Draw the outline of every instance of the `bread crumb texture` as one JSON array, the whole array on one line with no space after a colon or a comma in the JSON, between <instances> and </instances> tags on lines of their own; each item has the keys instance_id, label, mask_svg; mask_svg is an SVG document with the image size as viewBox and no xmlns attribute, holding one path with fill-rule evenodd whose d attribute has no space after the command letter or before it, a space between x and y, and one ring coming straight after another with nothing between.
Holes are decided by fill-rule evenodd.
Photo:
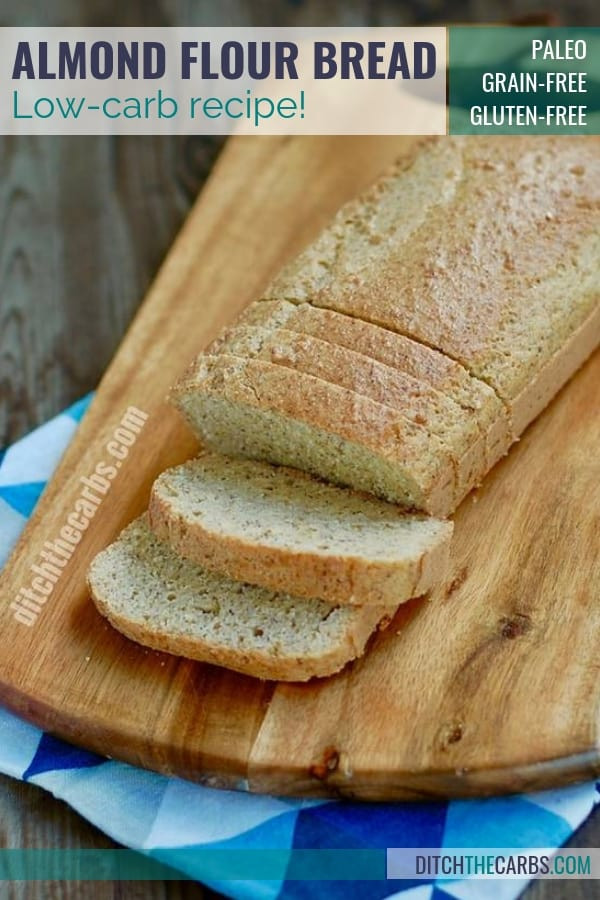
<instances>
[{"instance_id":1,"label":"bread crumb texture","mask_svg":"<svg viewBox=\"0 0 600 900\"><path fill-rule=\"evenodd\" d=\"M305 680L315 675L331 674L363 652L367 639L382 618L392 612L388 609L333 606L318 600L305 600L242 583L209 572L179 557L150 531L145 516L130 524L116 541L98 555L92 563L88 578L91 593L100 611L124 634L151 647L218 664L261 677L288 680Z\"/></svg>"}]
</instances>

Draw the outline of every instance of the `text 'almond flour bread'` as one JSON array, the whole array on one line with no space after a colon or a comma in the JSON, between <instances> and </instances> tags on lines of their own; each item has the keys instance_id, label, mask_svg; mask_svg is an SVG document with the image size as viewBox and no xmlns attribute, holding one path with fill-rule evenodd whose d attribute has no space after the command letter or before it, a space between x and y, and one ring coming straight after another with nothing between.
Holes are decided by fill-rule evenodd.
<instances>
[{"instance_id":1,"label":"text 'almond flour bread'","mask_svg":"<svg viewBox=\"0 0 600 900\"><path fill-rule=\"evenodd\" d=\"M365 321L330 310L305 303L295 304L288 301L263 301L253 302L242 314L232 328L244 326L258 326L271 331L281 327L301 334L307 334L355 351L412 376L427 384L459 405L477 424L485 438L486 448L486 468L491 468L507 451L513 439L506 407L487 384L471 375L465 367L436 350L405 336ZM229 330L210 347L216 347L228 338Z\"/></svg>"},{"instance_id":2,"label":"text 'almond flour bread'","mask_svg":"<svg viewBox=\"0 0 600 900\"><path fill-rule=\"evenodd\" d=\"M317 480L303 472L270 464L203 453L196 459L162 473L154 483L149 510L149 524L156 535L182 557L231 578L309 598L319 598L333 604L370 604L397 607L400 603L429 591L446 573L452 524L418 514L403 514L397 507Z\"/></svg>"},{"instance_id":3,"label":"text 'almond flour bread'","mask_svg":"<svg viewBox=\"0 0 600 900\"><path fill-rule=\"evenodd\" d=\"M343 207L319 238L282 271L265 293L265 299L304 302L342 312L409 336L439 350L464 365L471 374L490 385L508 407L517 437L600 341L600 137L475 137L431 138L400 162L362 196Z\"/></svg>"},{"instance_id":4,"label":"text 'almond flour bread'","mask_svg":"<svg viewBox=\"0 0 600 900\"><path fill-rule=\"evenodd\" d=\"M302 599L237 582L211 573L179 557L150 531L145 516L128 525L117 540L94 558L88 574L89 588L98 609L119 631L137 642L155 649L222 666L260 678L293 681L303 681L337 672L348 662L362 654L370 636L377 627L384 628L393 616L395 608L333 606L317 600Z\"/></svg>"},{"instance_id":5,"label":"text 'almond flour bread'","mask_svg":"<svg viewBox=\"0 0 600 900\"><path fill-rule=\"evenodd\" d=\"M458 492L455 462L436 436L386 406L354 392L316 377L259 359L246 359L223 354L214 356L200 355L173 391L171 397L207 447L227 455L257 459L306 471L335 483L363 490L408 508L417 508L443 517L455 507Z\"/></svg>"}]
</instances>

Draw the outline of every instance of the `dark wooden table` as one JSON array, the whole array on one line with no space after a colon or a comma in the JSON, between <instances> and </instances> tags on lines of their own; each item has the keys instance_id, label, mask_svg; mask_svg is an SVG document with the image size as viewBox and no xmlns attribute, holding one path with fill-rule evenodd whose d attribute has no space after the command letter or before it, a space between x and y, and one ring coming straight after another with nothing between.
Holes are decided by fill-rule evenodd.
<instances>
[{"instance_id":1,"label":"dark wooden table","mask_svg":"<svg viewBox=\"0 0 600 900\"><path fill-rule=\"evenodd\" d=\"M207 138L95 138L0 139L0 447L9 444L96 386L217 154L221 141ZM31 0L17 4L0 0L0 24L138 25L265 24L377 24L501 18L539 8L537 0L529 2L490 0L483 15L476 0L456 3L396 3L385 0L342 2L249 0L229 3L227 19L218 16L216 4L179 0L119 0L64 0L49 5ZM0 776L0 847L114 847L113 842L63 804L37 788ZM0 896L16 900L77 899L93 895L98 900L170 897L183 900L216 896L189 882L37 883L2 885ZM597 882L537 882L525 892L529 900L588 899L599 896ZM546 5L563 11L564 22L592 24L593 3L580 2L575 9L561 1ZM600 816L598 812L568 844L573 847L600 847Z\"/></svg>"}]
</instances>

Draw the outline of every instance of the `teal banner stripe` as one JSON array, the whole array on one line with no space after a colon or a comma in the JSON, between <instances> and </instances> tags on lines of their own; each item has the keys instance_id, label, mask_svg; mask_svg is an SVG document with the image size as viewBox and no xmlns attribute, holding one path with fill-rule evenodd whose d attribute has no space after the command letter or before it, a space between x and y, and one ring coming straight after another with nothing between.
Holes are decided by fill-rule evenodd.
<instances>
[{"instance_id":1,"label":"teal banner stripe","mask_svg":"<svg viewBox=\"0 0 600 900\"><path fill-rule=\"evenodd\" d=\"M449 27L448 86L449 134L600 134L600 28L474 27Z\"/></svg>"},{"instance_id":2,"label":"teal banner stripe","mask_svg":"<svg viewBox=\"0 0 600 900\"><path fill-rule=\"evenodd\" d=\"M151 850L152 857L129 850L61 849L0 849L0 881L57 880L103 881L108 880L191 880L180 869L192 874L194 879L211 881L242 880L319 880L358 880L377 881L386 879L386 853L385 849L363 850L310 850L169 848ZM166 858L178 866L177 870L161 861Z\"/></svg>"}]
</instances>

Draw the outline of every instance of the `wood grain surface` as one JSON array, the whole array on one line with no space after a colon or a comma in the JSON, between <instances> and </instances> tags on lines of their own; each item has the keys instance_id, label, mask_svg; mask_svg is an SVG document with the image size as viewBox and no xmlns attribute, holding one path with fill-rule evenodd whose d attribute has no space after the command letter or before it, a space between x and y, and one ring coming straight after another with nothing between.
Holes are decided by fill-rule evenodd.
<instances>
[{"instance_id":1,"label":"wood grain surface","mask_svg":"<svg viewBox=\"0 0 600 900\"><path fill-rule=\"evenodd\" d=\"M211 139L193 138L76 138L16 139L0 141L0 209L3 226L0 231L0 446L20 436L95 386L207 171L214 151ZM540 7L536 0L502 2L474 0L409 6L395 2L308 2L289 4L230 2L215 21L213 4L183 0L123 2L91 0L58 0L50 6L31 0L16 4L0 0L1 24L222 24L224 15L234 23L297 24L363 23L367 19L373 24L439 20L483 20ZM0 776L1 841L8 846L111 846L115 845L63 804L39 789ZM42 882L2 885L3 896L18 900L58 897L73 900L89 896L90 886ZM106 883L93 885L94 895L105 899L154 896L148 884ZM594 24L594 3L569 4L565 2L545 4L562 10L565 23ZM598 811L567 844L572 847L600 847L600 815ZM565 886L558 882L538 881L530 886L525 896L537 900L565 898ZM598 895L594 882L569 882L569 898L588 900ZM95 220L94 195L103 209L110 203L119 213L121 227L115 232L110 216ZM39 312L49 300L38 292L40 282L57 294L52 310L53 322ZM177 897L178 886L170 882L154 886L155 897ZM71 255L56 251L55 236L60 234L64 247L77 248ZM63 335L69 356L63 357L55 335ZM182 896L202 896L201 890L187 894L194 887L184 883ZM60 203L51 184L60 181ZM9 228L7 215L18 208ZM108 294L106 283L118 286ZM97 266L98 255L106 264ZM45 277L48 265L53 277Z\"/></svg>"},{"instance_id":2,"label":"wood grain surface","mask_svg":"<svg viewBox=\"0 0 600 900\"><path fill-rule=\"evenodd\" d=\"M115 140L99 137L0 140L0 163L3 175L0 185L0 340L0 447L7 445L96 386L149 283L217 155L221 140L207 138L122 138ZM116 843L44 790L0 775L0 847L113 848ZM208 900L216 894L191 882L43 882L0 884L0 896L9 900L83 900L92 894L99 900ZM116 213L121 225L116 231L113 226ZM60 195L51 187L56 180L60 186Z\"/></svg>"},{"instance_id":3,"label":"wood grain surface","mask_svg":"<svg viewBox=\"0 0 600 900\"><path fill-rule=\"evenodd\" d=\"M144 410L149 418L33 628L15 621L8 603L0 611L3 656L0 666L0 697L17 711L62 736L106 754L210 784L287 794L331 794L371 800L411 799L533 789L569 782L600 771L598 740L600 610L594 602L594 587L600 580L597 533L600 498L600 463L594 453L600 439L600 412L594 398L600 375L600 353L593 358L456 514L452 583L403 608L390 630L378 636L366 657L333 678L304 685L274 685L146 650L120 636L96 612L89 600L84 579L90 559L145 507L155 474L195 452L196 442L164 400L168 388L197 351L261 289L275 270L312 235L329 215L415 140L410 138L237 138L228 142L131 329L104 378L92 406L3 575L3 597L10 598L31 581L31 570L45 542L57 536L82 489L81 481L106 455L111 438L128 407Z\"/></svg>"},{"instance_id":4,"label":"wood grain surface","mask_svg":"<svg viewBox=\"0 0 600 900\"><path fill-rule=\"evenodd\" d=\"M26 847L78 849L109 849L115 847L115 843L80 817L65 804L50 797L47 793L32 785L0 778L0 847ZM208 900L217 896L194 882L184 880L163 882L134 881L124 882L85 882L69 881L0 883L0 896L5 900L63 900L85 900L91 896L96 900L166 900Z\"/></svg>"}]
</instances>

